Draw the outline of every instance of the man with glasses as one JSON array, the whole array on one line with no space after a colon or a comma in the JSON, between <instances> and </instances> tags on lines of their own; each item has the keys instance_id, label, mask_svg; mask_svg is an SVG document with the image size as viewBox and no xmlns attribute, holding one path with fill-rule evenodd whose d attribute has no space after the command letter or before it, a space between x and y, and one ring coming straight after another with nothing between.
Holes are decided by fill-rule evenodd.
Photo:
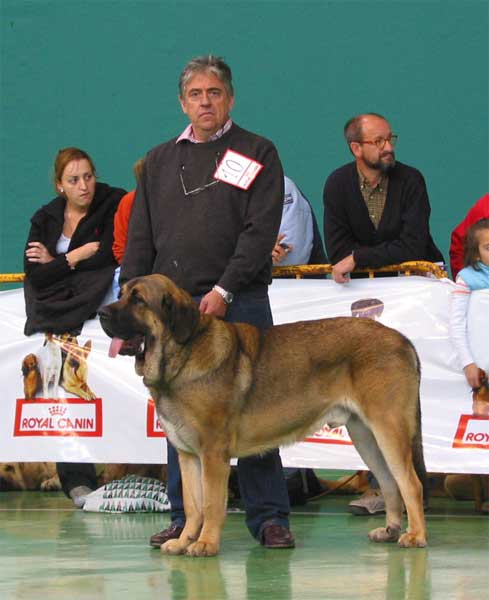
<instances>
[{"instance_id":1,"label":"man with glasses","mask_svg":"<svg viewBox=\"0 0 489 600\"><path fill-rule=\"evenodd\" d=\"M201 312L234 322L245 322L263 328L272 326L272 318L267 288L271 280L271 253L276 241L281 220L284 192L283 170L275 147L271 142L238 126L229 116L234 100L231 70L222 59L212 56L201 56L191 60L181 74L179 84L179 103L190 122L181 135L153 149L147 154L130 221L127 246L122 266L121 282L150 273L164 274L192 295ZM259 457L247 457L238 461L238 480L246 511L246 522L251 534L267 548L289 548L294 546L294 539L288 528L289 500L278 449ZM166 541L179 537L185 522L178 454L168 443L168 493L171 505L171 525L150 538L150 546L161 547Z\"/></svg>"},{"instance_id":2,"label":"man with glasses","mask_svg":"<svg viewBox=\"0 0 489 600\"><path fill-rule=\"evenodd\" d=\"M429 226L430 206L424 178L419 171L395 160L394 147L397 141L387 120L379 114L367 113L353 117L345 124L344 133L349 148L355 160L334 171L327 179L324 190L324 238L329 261L333 264L333 278L338 284L349 281L349 274L356 268L369 267L376 268L412 260L443 261L443 256L432 240Z\"/></svg>"},{"instance_id":3,"label":"man with glasses","mask_svg":"<svg viewBox=\"0 0 489 600\"><path fill-rule=\"evenodd\" d=\"M354 117L345 124L344 133L349 148L355 160L334 171L326 181L324 191L324 238L329 261L333 264L333 278L338 283L348 282L352 271L364 267L377 268L406 261L423 260L434 262L443 262L443 256L432 240L429 226L430 206L424 178L418 170L396 161L394 149L398 136L392 133L390 125L384 117L375 113L366 113ZM375 478L369 473L369 488L361 497L349 503L349 511L356 515L381 514L385 512L385 502Z\"/></svg>"}]
</instances>

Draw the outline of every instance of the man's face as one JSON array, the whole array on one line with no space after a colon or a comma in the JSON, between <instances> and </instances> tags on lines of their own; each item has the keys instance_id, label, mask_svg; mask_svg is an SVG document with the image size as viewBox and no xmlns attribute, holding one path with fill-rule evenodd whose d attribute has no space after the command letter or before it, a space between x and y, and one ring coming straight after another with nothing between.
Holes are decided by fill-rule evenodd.
<instances>
[{"instance_id":1,"label":"man's face","mask_svg":"<svg viewBox=\"0 0 489 600\"><path fill-rule=\"evenodd\" d=\"M197 140L205 142L221 128L227 121L234 102L234 97L230 96L221 80L211 72L202 72L197 74L188 82L183 95L179 100L183 111L188 117L192 125L194 135Z\"/></svg>"},{"instance_id":2,"label":"man's face","mask_svg":"<svg viewBox=\"0 0 489 600\"><path fill-rule=\"evenodd\" d=\"M395 157L394 148L390 141L386 141L384 147L380 149L374 143L380 140L388 140L392 134L389 123L383 119L373 116L367 116L362 119L362 139L363 143L352 142L351 147L360 169L364 166L370 169L385 173L391 169L395 164Z\"/></svg>"}]
</instances>

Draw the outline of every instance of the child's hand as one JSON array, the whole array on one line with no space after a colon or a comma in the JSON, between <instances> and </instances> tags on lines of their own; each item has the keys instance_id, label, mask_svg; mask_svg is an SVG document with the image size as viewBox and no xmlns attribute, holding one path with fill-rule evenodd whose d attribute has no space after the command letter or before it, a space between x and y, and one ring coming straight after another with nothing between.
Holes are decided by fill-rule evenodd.
<instances>
[{"instance_id":1,"label":"child's hand","mask_svg":"<svg viewBox=\"0 0 489 600\"><path fill-rule=\"evenodd\" d=\"M472 389L476 389L480 387L482 382L481 379L481 371L475 363L470 363L464 367L464 373L468 383Z\"/></svg>"}]
</instances>

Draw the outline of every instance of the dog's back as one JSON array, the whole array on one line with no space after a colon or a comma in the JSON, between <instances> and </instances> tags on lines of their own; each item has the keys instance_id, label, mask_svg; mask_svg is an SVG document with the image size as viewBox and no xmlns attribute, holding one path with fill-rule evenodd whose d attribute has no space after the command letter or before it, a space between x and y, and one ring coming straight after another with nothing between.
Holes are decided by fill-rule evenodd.
<instances>
[{"instance_id":1,"label":"dog's back","mask_svg":"<svg viewBox=\"0 0 489 600\"><path fill-rule=\"evenodd\" d=\"M388 410L408 412L412 423L419 420L419 387L420 373L418 356L411 342L400 333L372 320L340 317L315 321L307 321L277 326L262 332L248 326L242 326L247 342L241 345L247 349L251 368L250 387L242 408L242 432L249 439L257 429L252 427L251 420L258 419L268 422L267 435L282 435L295 422L304 424L304 429L293 435L307 435L320 425L316 416L322 412L322 419L330 410L329 421L336 420L336 425L344 425L350 413L358 414L367 420L377 409L373 399L385 396L386 383L403 390L403 397L392 395L390 402L399 402ZM282 410L287 419L275 418ZM405 406L405 398L409 398L409 404ZM274 369L267 368L267 365L275 365ZM334 407L336 415L330 412ZM420 429L418 424L412 430Z\"/></svg>"}]
</instances>

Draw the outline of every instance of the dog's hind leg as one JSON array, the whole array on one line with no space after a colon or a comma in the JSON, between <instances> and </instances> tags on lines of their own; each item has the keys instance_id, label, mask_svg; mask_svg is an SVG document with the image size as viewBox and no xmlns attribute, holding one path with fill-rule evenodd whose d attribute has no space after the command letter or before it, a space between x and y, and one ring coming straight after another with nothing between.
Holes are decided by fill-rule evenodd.
<instances>
[{"instance_id":1,"label":"dog's hind leg","mask_svg":"<svg viewBox=\"0 0 489 600\"><path fill-rule=\"evenodd\" d=\"M228 484L230 470L229 459L220 448L216 449L213 443L213 447L204 452L201 457L202 465L203 511L203 525L198 540L190 545L187 549L187 554L191 556L212 556L217 554L219 550L221 534L226 515Z\"/></svg>"},{"instance_id":2,"label":"dog's hind leg","mask_svg":"<svg viewBox=\"0 0 489 600\"><path fill-rule=\"evenodd\" d=\"M178 539L170 539L161 546L161 552L174 555L184 553L191 544L197 540L201 530L203 520L202 481L202 472L200 460L198 456L178 450L178 455L182 479L182 487L186 522L183 531Z\"/></svg>"},{"instance_id":3,"label":"dog's hind leg","mask_svg":"<svg viewBox=\"0 0 489 600\"><path fill-rule=\"evenodd\" d=\"M408 520L407 531L400 536L398 544L402 547L426 547L426 529L423 506L423 487L415 470L413 462L413 441L408 434L410 425L406 419L399 419L399 414L396 418L389 419L386 415L387 422L380 430L375 432L378 443L400 490L406 509Z\"/></svg>"},{"instance_id":4,"label":"dog's hind leg","mask_svg":"<svg viewBox=\"0 0 489 600\"><path fill-rule=\"evenodd\" d=\"M400 535L403 506L399 489L371 430L357 416L352 415L346 425L349 434L359 454L376 478L380 486L386 505L386 523L385 527L373 529L368 535L371 540L377 542L397 542Z\"/></svg>"}]
</instances>

